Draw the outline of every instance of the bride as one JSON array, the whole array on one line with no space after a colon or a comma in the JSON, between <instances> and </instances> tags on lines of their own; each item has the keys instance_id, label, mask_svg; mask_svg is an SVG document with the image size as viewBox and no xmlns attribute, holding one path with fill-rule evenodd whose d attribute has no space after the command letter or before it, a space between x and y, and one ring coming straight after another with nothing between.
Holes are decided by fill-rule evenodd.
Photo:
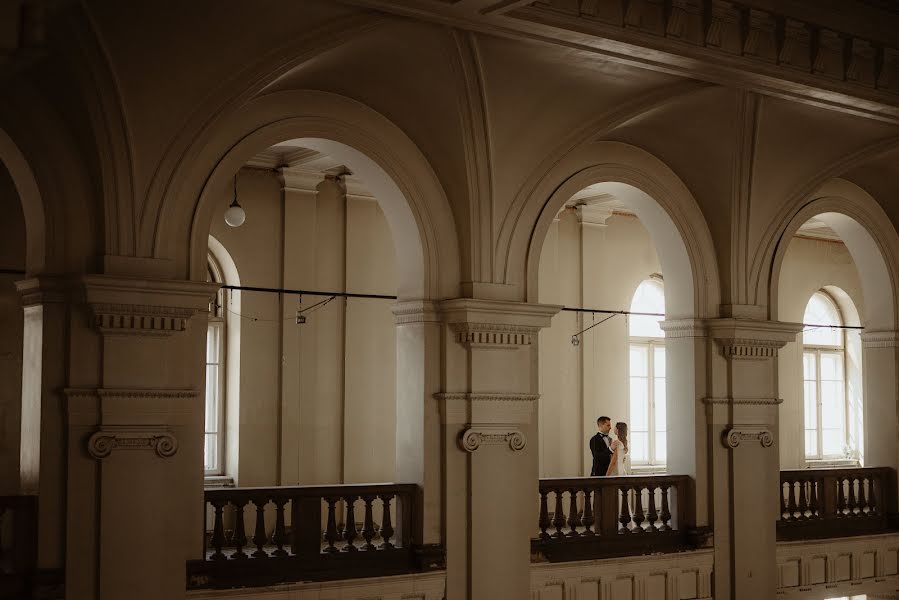
<instances>
[{"instance_id":1,"label":"bride","mask_svg":"<svg viewBox=\"0 0 899 600\"><path fill-rule=\"evenodd\" d=\"M613 453L606 475L609 476L615 476L630 475L629 447L627 438L628 434L628 427L626 423L622 422L616 422L615 429L616 438L611 445L611 449Z\"/></svg>"}]
</instances>

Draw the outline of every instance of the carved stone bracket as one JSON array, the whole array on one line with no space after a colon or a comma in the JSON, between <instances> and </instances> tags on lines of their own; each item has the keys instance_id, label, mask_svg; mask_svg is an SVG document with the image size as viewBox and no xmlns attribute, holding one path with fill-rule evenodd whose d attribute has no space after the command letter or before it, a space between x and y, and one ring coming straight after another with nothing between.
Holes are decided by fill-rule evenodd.
<instances>
[{"instance_id":1,"label":"carved stone bracket","mask_svg":"<svg viewBox=\"0 0 899 600\"><path fill-rule=\"evenodd\" d=\"M726 431L723 436L723 442L726 447L734 449L740 446L743 441L757 441L765 448L771 447L774 443L774 435L767 427L759 425L735 425L734 427Z\"/></svg>"},{"instance_id":2,"label":"carved stone bracket","mask_svg":"<svg viewBox=\"0 0 899 600\"><path fill-rule=\"evenodd\" d=\"M477 426L470 427L463 431L460 437L460 445L462 449L468 452L474 452L483 445L500 445L507 444L513 452L520 451L525 447L527 442L526 437L520 430L506 427L492 427Z\"/></svg>"},{"instance_id":3,"label":"carved stone bracket","mask_svg":"<svg viewBox=\"0 0 899 600\"><path fill-rule=\"evenodd\" d=\"M104 426L90 437L87 443L87 449L90 455L96 459L103 459L109 456L113 450L153 450L159 457L166 458L170 457L177 453L178 447L177 440L168 428L160 426Z\"/></svg>"}]
</instances>

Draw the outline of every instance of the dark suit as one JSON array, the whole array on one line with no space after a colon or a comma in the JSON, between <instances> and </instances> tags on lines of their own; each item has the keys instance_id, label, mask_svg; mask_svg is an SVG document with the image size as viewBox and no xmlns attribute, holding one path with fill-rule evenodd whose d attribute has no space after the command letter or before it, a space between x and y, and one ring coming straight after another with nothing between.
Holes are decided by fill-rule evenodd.
<instances>
[{"instance_id":1,"label":"dark suit","mask_svg":"<svg viewBox=\"0 0 899 600\"><path fill-rule=\"evenodd\" d=\"M603 439L604 434L598 433L590 439L589 444L593 459L593 464L591 472L591 476L605 476L609 467L612 455L612 451Z\"/></svg>"}]
</instances>

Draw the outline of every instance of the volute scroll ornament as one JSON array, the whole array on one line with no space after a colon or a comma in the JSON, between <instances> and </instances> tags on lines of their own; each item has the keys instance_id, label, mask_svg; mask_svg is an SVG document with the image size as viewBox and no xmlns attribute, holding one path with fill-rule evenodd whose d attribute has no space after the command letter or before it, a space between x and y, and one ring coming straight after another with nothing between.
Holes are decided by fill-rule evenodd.
<instances>
[{"instance_id":1,"label":"volute scroll ornament","mask_svg":"<svg viewBox=\"0 0 899 600\"><path fill-rule=\"evenodd\" d=\"M736 426L726 431L723 437L724 445L730 449L734 449L740 446L744 442L749 442L758 441L763 448L768 448L774 445L774 435L770 430L763 426L746 425L744 426Z\"/></svg>"},{"instance_id":2,"label":"volute scroll ornament","mask_svg":"<svg viewBox=\"0 0 899 600\"><path fill-rule=\"evenodd\" d=\"M94 458L99 460L109 457L114 450L152 450L161 458L168 458L174 456L178 450L178 442L172 432L165 427L141 426L105 426L90 436L87 443L88 453Z\"/></svg>"},{"instance_id":3,"label":"volute scroll ornament","mask_svg":"<svg viewBox=\"0 0 899 600\"><path fill-rule=\"evenodd\" d=\"M483 445L499 445L508 444L509 448L514 452L520 451L525 447L527 442L526 437L520 430L504 428L476 427L470 427L463 431L460 438L460 445L462 449L470 453L476 451Z\"/></svg>"}]
</instances>

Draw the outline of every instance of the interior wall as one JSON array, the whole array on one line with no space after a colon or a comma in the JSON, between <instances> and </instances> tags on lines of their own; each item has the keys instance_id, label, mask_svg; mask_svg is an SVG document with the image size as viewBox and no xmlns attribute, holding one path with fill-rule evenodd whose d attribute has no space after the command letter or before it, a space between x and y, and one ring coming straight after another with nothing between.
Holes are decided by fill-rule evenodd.
<instances>
[{"instance_id":1,"label":"interior wall","mask_svg":"<svg viewBox=\"0 0 899 600\"><path fill-rule=\"evenodd\" d=\"M553 317L552 326L540 332L540 392L539 409L540 477L589 476L592 463L588 445L589 438L596 433L596 418L604 414L615 420L628 421L628 332L626 316L616 316L583 335L579 347L570 343L573 334L609 315L563 311ZM648 232L636 217L617 213L608 218L605 225L579 223L576 209L565 209L552 225L544 243L540 264L540 302L575 307L628 310L637 286L652 274L660 272L660 263Z\"/></svg>"},{"instance_id":2,"label":"interior wall","mask_svg":"<svg viewBox=\"0 0 899 600\"><path fill-rule=\"evenodd\" d=\"M237 457L224 467L240 486L354 483L393 480L395 459L395 329L390 300L336 299L311 309L329 296L277 294L245 291L241 296L241 316L229 313L227 319L241 319L240 391L238 425L227 441L238 444ZM238 179L239 199L247 214L245 225L230 229L222 218L230 199L223 198L210 232L232 255L243 286L396 295L395 254L393 240L381 210L373 198L349 194L331 178L312 189L285 188L277 172L243 168ZM306 323L296 324L296 312L305 309ZM230 429L234 429L235 415L225 414Z\"/></svg>"},{"instance_id":3,"label":"interior wall","mask_svg":"<svg viewBox=\"0 0 899 600\"><path fill-rule=\"evenodd\" d=\"M785 255L780 277L783 284L779 286L778 309L779 320L789 322L802 322L807 303L815 292L830 285L845 291L858 314L865 315L861 284L856 266L845 245L841 242L794 237L791 241ZM783 400L779 410L779 444L781 469L797 469L805 466L803 432L804 428L802 366L802 340L800 335L795 342L789 343L779 351L778 359L780 396ZM851 384L854 379L858 390L862 389L858 382L861 348L858 333L850 333L847 340L848 360L856 359L847 371ZM851 318L846 309L841 307L844 318Z\"/></svg>"},{"instance_id":4,"label":"interior wall","mask_svg":"<svg viewBox=\"0 0 899 600\"><path fill-rule=\"evenodd\" d=\"M23 310L14 282L25 276L13 273L0 273L0 365L0 431L0 494L17 492L19 478L19 469L23 335ZM6 168L0 162L0 213L3 217L0 221L0 270L25 271L26 241L25 222L21 204L13 182Z\"/></svg>"}]
</instances>

